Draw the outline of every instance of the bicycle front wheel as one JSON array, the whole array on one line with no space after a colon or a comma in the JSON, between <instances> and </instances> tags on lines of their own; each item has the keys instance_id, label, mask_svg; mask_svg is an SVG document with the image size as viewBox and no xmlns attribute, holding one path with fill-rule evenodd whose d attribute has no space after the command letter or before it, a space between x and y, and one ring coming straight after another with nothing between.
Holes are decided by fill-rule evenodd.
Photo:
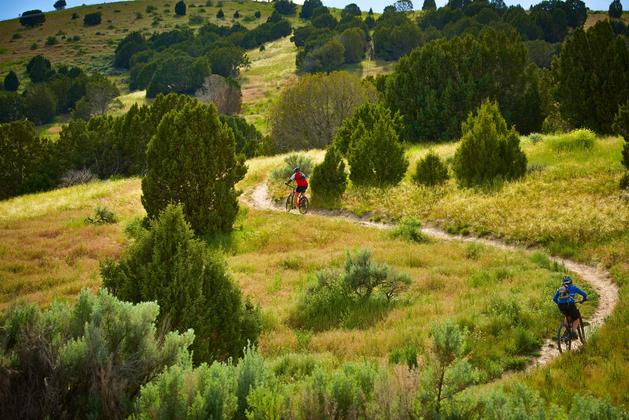
<instances>
[{"instance_id":1,"label":"bicycle front wheel","mask_svg":"<svg viewBox=\"0 0 629 420\"><path fill-rule=\"evenodd\" d=\"M292 210L293 206L293 195L291 192L286 199L285 207L287 212L289 212Z\"/></svg>"},{"instance_id":2,"label":"bicycle front wheel","mask_svg":"<svg viewBox=\"0 0 629 420\"><path fill-rule=\"evenodd\" d=\"M562 323L557 332L557 336L556 340L559 352L561 353L565 350L571 350L571 343L572 339L570 333L570 331L568 327Z\"/></svg>"},{"instance_id":3,"label":"bicycle front wheel","mask_svg":"<svg viewBox=\"0 0 629 420\"><path fill-rule=\"evenodd\" d=\"M585 343L585 333L582 319L580 319L579 322L578 333L581 343Z\"/></svg>"},{"instance_id":4,"label":"bicycle front wheel","mask_svg":"<svg viewBox=\"0 0 629 420\"><path fill-rule=\"evenodd\" d=\"M306 214L308 211L309 205L309 201L307 197L302 197L302 198L299 202L299 210L301 214Z\"/></svg>"}]
</instances>

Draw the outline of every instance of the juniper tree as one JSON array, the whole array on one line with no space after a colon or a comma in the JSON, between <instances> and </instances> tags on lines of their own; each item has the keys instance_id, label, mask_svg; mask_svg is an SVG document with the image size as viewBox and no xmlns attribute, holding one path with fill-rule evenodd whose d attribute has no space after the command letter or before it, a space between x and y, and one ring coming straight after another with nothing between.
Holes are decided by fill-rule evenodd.
<instances>
[{"instance_id":1,"label":"juniper tree","mask_svg":"<svg viewBox=\"0 0 629 420\"><path fill-rule=\"evenodd\" d=\"M328 147L323 163L315 167L311 179L311 184L314 196L323 201L333 201L338 200L345 190L347 185L347 176L345 172L345 164L342 159L342 157L333 145Z\"/></svg>"},{"instance_id":2,"label":"juniper tree","mask_svg":"<svg viewBox=\"0 0 629 420\"><path fill-rule=\"evenodd\" d=\"M519 143L519 136L514 128L508 128L505 120L500 113L497 103L487 101L482 104L476 114L470 114L466 122L462 124L463 135L454 157L453 170L460 185L467 186L476 186L490 183L497 178L508 180L517 179L525 174L527 165L526 155L521 151Z\"/></svg>"},{"instance_id":3,"label":"juniper tree","mask_svg":"<svg viewBox=\"0 0 629 420\"><path fill-rule=\"evenodd\" d=\"M175 12L177 16L182 16L186 15L186 11L187 7L184 1L182 0L181 0L175 4Z\"/></svg>"},{"instance_id":4,"label":"juniper tree","mask_svg":"<svg viewBox=\"0 0 629 420\"><path fill-rule=\"evenodd\" d=\"M17 75L14 71L10 71L5 78L3 84L5 90L13 92L17 91L19 87L19 80Z\"/></svg>"},{"instance_id":5,"label":"juniper tree","mask_svg":"<svg viewBox=\"0 0 629 420\"><path fill-rule=\"evenodd\" d=\"M623 8L620 0L614 0L610 3L609 7L608 12L609 17L613 19L620 19L622 16L623 12Z\"/></svg>"},{"instance_id":6,"label":"juniper tree","mask_svg":"<svg viewBox=\"0 0 629 420\"><path fill-rule=\"evenodd\" d=\"M182 206L169 205L160 215L158 219L151 221L150 230L141 235L125 252L119 262L106 262L101 269L104 284L120 299L133 302L156 301L161 307L159 320L172 330L185 331L190 328L194 329L196 339L192 347L195 361L225 360L229 357L238 357L248 340L255 342L259 333L258 312L250 305L243 305L240 291L228 275L221 256L209 250L204 243L194 238L194 233L184 218Z\"/></svg>"},{"instance_id":7,"label":"juniper tree","mask_svg":"<svg viewBox=\"0 0 629 420\"><path fill-rule=\"evenodd\" d=\"M195 102L189 102L180 109L174 109L163 116L155 134L151 139L147 148L147 173L142 182L142 201L149 219L154 219L170 203L183 203L184 212L194 231L198 234L205 234L230 231L238 211L238 194L234 185L245 176L246 169L243 158L235 154L235 144L234 135L227 125L221 122L213 104L207 105Z\"/></svg>"},{"instance_id":8,"label":"juniper tree","mask_svg":"<svg viewBox=\"0 0 629 420\"><path fill-rule=\"evenodd\" d=\"M429 186L433 186L442 184L448 180L448 170L446 165L441 160L437 154L431 151L422 159L417 162L416 168L416 172L413 179L416 183Z\"/></svg>"},{"instance_id":9,"label":"juniper tree","mask_svg":"<svg viewBox=\"0 0 629 420\"><path fill-rule=\"evenodd\" d=\"M616 133L623 137L625 142L623 147L622 156L622 162L625 168L629 171L629 101L620 106L614 120L613 128Z\"/></svg>"}]
</instances>

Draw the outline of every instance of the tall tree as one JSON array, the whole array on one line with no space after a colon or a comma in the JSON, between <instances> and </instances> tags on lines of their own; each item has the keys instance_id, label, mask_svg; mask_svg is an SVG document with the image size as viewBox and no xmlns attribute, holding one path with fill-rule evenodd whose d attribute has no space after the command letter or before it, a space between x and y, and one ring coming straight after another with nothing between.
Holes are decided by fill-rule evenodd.
<instances>
[{"instance_id":1,"label":"tall tree","mask_svg":"<svg viewBox=\"0 0 629 420\"><path fill-rule=\"evenodd\" d=\"M41 10L35 9L36 10L31 10L23 12L19 20L21 25L27 27L33 27L41 25L46 21L45 15Z\"/></svg>"},{"instance_id":2,"label":"tall tree","mask_svg":"<svg viewBox=\"0 0 629 420\"><path fill-rule=\"evenodd\" d=\"M192 102L185 105L181 109L168 112L161 120L156 133L150 141L147 150L147 173L142 182L142 202L150 219L156 218L166 207L169 203L182 203L186 217L197 234L205 234L231 231L238 209L238 193L235 188L235 184L244 177L246 170L242 157L236 155L234 136L230 129L219 120L215 106Z\"/></svg>"},{"instance_id":3,"label":"tall tree","mask_svg":"<svg viewBox=\"0 0 629 420\"><path fill-rule=\"evenodd\" d=\"M589 128L600 133L610 133L614 116L618 108L629 96L629 50L623 39L614 34L609 22L602 21L585 31L579 27L564 43L559 58L553 65L553 70L557 83L557 98L560 105L561 114L572 126Z\"/></svg>"},{"instance_id":4,"label":"tall tree","mask_svg":"<svg viewBox=\"0 0 629 420\"><path fill-rule=\"evenodd\" d=\"M305 19L309 19L312 17L313 13L314 10L320 7L323 7L323 3L319 0L305 0L303 3L302 8L300 14L300 18Z\"/></svg>"},{"instance_id":5,"label":"tall tree","mask_svg":"<svg viewBox=\"0 0 629 420\"><path fill-rule=\"evenodd\" d=\"M52 67L51 62L42 55L37 55L30 60L27 65L26 69L28 74L30 78L33 83L39 83L48 80L54 73Z\"/></svg>"},{"instance_id":6,"label":"tall tree","mask_svg":"<svg viewBox=\"0 0 629 420\"><path fill-rule=\"evenodd\" d=\"M17 75L12 69L5 77L3 84L5 90L13 92L17 91L19 87L19 80Z\"/></svg>"},{"instance_id":7,"label":"tall tree","mask_svg":"<svg viewBox=\"0 0 629 420\"><path fill-rule=\"evenodd\" d=\"M620 0L614 0L609 6L608 13L609 17L615 19L620 19L622 16L623 12L623 8Z\"/></svg>"},{"instance_id":8,"label":"tall tree","mask_svg":"<svg viewBox=\"0 0 629 420\"><path fill-rule=\"evenodd\" d=\"M438 8L436 6L435 0L424 0L422 8L423 11L434 11Z\"/></svg>"},{"instance_id":9,"label":"tall tree","mask_svg":"<svg viewBox=\"0 0 629 420\"><path fill-rule=\"evenodd\" d=\"M57 0L54 4L54 8L57 10L64 10L67 5L66 1L64 0Z\"/></svg>"},{"instance_id":10,"label":"tall tree","mask_svg":"<svg viewBox=\"0 0 629 420\"><path fill-rule=\"evenodd\" d=\"M177 16L182 16L186 15L186 12L187 8L186 4L183 0L179 0L175 5L175 12Z\"/></svg>"},{"instance_id":11,"label":"tall tree","mask_svg":"<svg viewBox=\"0 0 629 420\"><path fill-rule=\"evenodd\" d=\"M411 0L397 0L394 4L395 9L399 12L409 12L413 10L414 8L413 4Z\"/></svg>"}]
</instances>

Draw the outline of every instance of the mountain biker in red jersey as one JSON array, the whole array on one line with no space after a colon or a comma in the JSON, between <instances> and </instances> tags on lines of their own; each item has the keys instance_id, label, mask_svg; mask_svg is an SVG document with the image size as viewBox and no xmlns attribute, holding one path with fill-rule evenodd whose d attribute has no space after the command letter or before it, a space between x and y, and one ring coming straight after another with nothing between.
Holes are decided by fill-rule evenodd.
<instances>
[{"instance_id":1,"label":"mountain biker in red jersey","mask_svg":"<svg viewBox=\"0 0 629 420\"><path fill-rule=\"evenodd\" d=\"M289 179L288 184L293 180L296 182L297 186L294 192L294 203L293 207L298 209L298 198L299 194L304 194L308 187L308 182L305 175L301 171L299 167L295 167L293 171L293 175Z\"/></svg>"}]
</instances>

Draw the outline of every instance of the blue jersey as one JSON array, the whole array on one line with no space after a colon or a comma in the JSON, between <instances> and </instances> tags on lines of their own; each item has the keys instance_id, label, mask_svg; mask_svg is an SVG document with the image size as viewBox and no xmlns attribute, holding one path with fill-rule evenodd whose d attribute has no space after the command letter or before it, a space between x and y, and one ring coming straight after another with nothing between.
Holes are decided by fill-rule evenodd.
<instances>
[{"instance_id":1,"label":"blue jersey","mask_svg":"<svg viewBox=\"0 0 629 420\"><path fill-rule=\"evenodd\" d=\"M575 294L578 294L582 296L584 300L588 298L585 292L576 286L572 284L568 286L562 285L555 293L553 300L556 304L565 303L575 302Z\"/></svg>"}]
</instances>

